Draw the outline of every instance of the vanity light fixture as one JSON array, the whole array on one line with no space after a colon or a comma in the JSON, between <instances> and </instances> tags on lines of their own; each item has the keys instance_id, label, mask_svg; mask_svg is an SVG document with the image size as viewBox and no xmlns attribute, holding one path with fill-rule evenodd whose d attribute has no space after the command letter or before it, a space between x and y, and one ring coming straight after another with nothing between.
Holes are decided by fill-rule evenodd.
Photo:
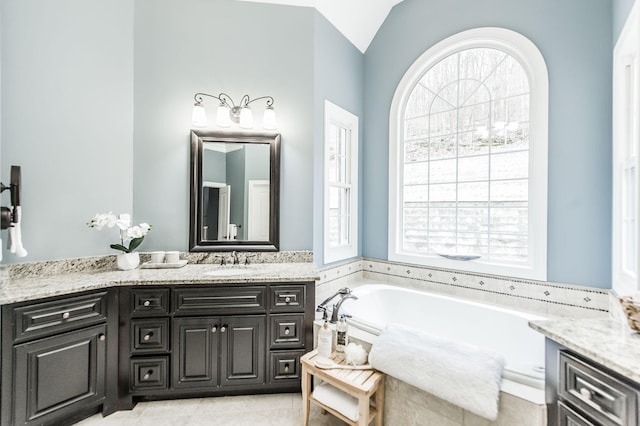
<instances>
[{"instance_id":1,"label":"vanity light fixture","mask_svg":"<svg viewBox=\"0 0 640 426\"><path fill-rule=\"evenodd\" d=\"M192 124L197 127L205 127L207 123L206 114L203 103L203 96L211 97L216 99L220 102L217 110L216 119L216 124L220 127L230 127L234 122L244 129L249 129L253 128L253 116L252 111L249 105L256 101L266 99L266 107L263 118L263 128L267 130L275 130L277 126L275 111L273 107L274 99L270 96L264 96L252 99L248 95L244 95L237 106L230 96L222 92L217 96L205 93L195 93L194 98L195 102L192 114Z\"/></svg>"}]
</instances>

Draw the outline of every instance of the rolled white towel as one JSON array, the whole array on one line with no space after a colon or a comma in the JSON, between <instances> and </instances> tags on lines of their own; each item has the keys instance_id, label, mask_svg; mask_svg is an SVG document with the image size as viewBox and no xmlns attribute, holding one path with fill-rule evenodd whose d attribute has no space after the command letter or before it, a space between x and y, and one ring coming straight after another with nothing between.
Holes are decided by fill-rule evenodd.
<instances>
[{"instance_id":1,"label":"rolled white towel","mask_svg":"<svg viewBox=\"0 0 640 426\"><path fill-rule=\"evenodd\" d=\"M501 355L488 350L464 343L445 339L411 328L395 324L391 324L383 330L374 343L369 355L369 361L372 367L485 418L492 420L497 419L501 377L505 362Z\"/></svg>"}]
</instances>

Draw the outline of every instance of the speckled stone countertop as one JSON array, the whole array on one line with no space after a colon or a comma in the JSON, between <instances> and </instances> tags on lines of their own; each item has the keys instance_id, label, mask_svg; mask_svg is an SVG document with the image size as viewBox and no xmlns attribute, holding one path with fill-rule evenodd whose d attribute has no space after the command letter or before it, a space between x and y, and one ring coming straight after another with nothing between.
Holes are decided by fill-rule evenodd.
<instances>
[{"instance_id":1,"label":"speckled stone countertop","mask_svg":"<svg viewBox=\"0 0 640 426\"><path fill-rule=\"evenodd\" d=\"M313 263L259 263L261 264L220 266L211 264L189 264L181 268L169 269L136 269L128 271L121 271L113 269L107 270L73 272L31 277L14 277L6 276L0 278L0 304L6 304L116 286L138 285L223 284L239 284L269 282L289 282L312 281L320 279L317 269ZM207 275L208 272L234 269L238 272L231 275Z\"/></svg>"},{"instance_id":2,"label":"speckled stone countertop","mask_svg":"<svg viewBox=\"0 0 640 426\"><path fill-rule=\"evenodd\" d=\"M533 321L529 323L530 327L566 347L593 360L634 381L640 383L640 334L633 332L625 325L610 319L559 319L561 320Z\"/></svg>"}]
</instances>

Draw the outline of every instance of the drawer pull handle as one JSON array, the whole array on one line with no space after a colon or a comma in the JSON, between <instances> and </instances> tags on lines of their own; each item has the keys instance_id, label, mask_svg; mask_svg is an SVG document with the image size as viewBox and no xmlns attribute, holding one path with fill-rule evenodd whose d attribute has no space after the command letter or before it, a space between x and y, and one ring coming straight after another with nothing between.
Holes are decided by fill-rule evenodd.
<instances>
[{"instance_id":1,"label":"drawer pull handle","mask_svg":"<svg viewBox=\"0 0 640 426\"><path fill-rule=\"evenodd\" d=\"M284 372L287 373L288 373L290 368L288 362L286 365L285 363Z\"/></svg>"},{"instance_id":2,"label":"drawer pull handle","mask_svg":"<svg viewBox=\"0 0 640 426\"><path fill-rule=\"evenodd\" d=\"M289 327L286 327L284 331L285 336L286 335L289 335L290 334L290 330Z\"/></svg>"},{"instance_id":3,"label":"drawer pull handle","mask_svg":"<svg viewBox=\"0 0 640 426\"><path fill-rule=\"evenodd\" d=\"M212 333L216 333L217 331L217 326L213 326L211 330Z\"/></svg>"},{"instance_id":4,"label":"drawer pull handle","mask_svg":"<svg viewBox=\"0 0 640 426\"><path fill-rule=\"evenodd\" d=\"M227 325L223 325L220 330L223 334L226 330Z\"/></svg>"},{"instance_id":5,"label":"drawer pull handle","mask_svg":"<svg viewBox=\"0 0 640 426\"><path fill-rule=\"evenodd\" d=\"M145 380L145 381L150 379L151 375L153 372L153 370L148 370L148 372L143 376L143 380Z\"/></svg>"},{"instance_id":6,"label":"drawer pull handle","mask_svg":"<svg viewBox=\"0 0 640 426\"><path fill-rule=\"evenodd\" d=\"M106 335L104 334L100 334L98 337L100 341L105 341L106 339Z\"/></svg>"},{"instance_id":7,"label":"drawer pull handle","mask_svg":"<svg viewBox=\"0 0 640 426\"><path fill-rule=\"evenodd\" d=\"M592 392L588 389L584 387L581 387L579 391L582 397L583 397L588 400L591 400L592 398Z\"/></svg>"},{"instance_id":8,"label":"drawer pull handle","mask_svg":"<svg viewBox=\"0 0 640 426\"><path fill-rule=\"evenodd\" d=\"M152 303L148 300L145 300L143 304L144 307L149 307L151 304Z\"/></svg>"},{"instance_id":9,"label":"drawer pull handle","mask_svg":"<svg viewBox=\"0 0 640 426\"><path fill-rule=\"evenodd\" d=\"M68 312L64 312L62 315L62 319L64 319L65 320L70 318L70 313Z\"/></svg>"},{"instance_id":10,"label":"drawer pull handle","mask_svg":"<svg viewBox=\"0 0 640 426\"><path fill-rule=\"evenodd\" d=\"M145 341L149 341L152 336L153 336L153 332L151 332L147 333L147 334L143 336L143 340Z\"/></svg>"}]
</instances>

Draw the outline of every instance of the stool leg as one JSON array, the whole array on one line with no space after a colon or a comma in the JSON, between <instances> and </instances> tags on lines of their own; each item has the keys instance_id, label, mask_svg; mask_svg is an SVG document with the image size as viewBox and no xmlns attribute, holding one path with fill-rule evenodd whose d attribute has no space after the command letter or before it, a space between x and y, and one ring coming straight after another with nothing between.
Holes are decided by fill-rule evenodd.
<instances>
[{"instance_id":1,"label":"stool leg","mask_svg":"<svg viewBox=\"0 0 640 426\"><path fill-rule=\"evenodd\" d=\"M375 426L383 426L384 416L384 405L385 387L384 378L383 378L376 392L375 396L376 408L377 412Z\"/></svg>"},{"instance_id":2,"label":"stool leg","mask_svg":"<svg viewBox=\"0 0 640 426\"><path fill-rule=\"evenodd\" d=\"M369 422L369 416L370 404L369 399L366 394L364 395L360 395L358 399L359 403L359 415L358 426L368 426Z\"/></svg>"},{"instance_id":3,"label":"stool leg","mask_svg":"<svg viewBox=\"0 0 640 426\"><path fill-rule=\"evenodd\" d=\"M309 426L310 402L309 397L311 393L311 383L312 375L308 373L306 368L303 364L302 371L301 389L302 391L302 408L303 422L303 426Z\"/></svg>"}]
</instances>

